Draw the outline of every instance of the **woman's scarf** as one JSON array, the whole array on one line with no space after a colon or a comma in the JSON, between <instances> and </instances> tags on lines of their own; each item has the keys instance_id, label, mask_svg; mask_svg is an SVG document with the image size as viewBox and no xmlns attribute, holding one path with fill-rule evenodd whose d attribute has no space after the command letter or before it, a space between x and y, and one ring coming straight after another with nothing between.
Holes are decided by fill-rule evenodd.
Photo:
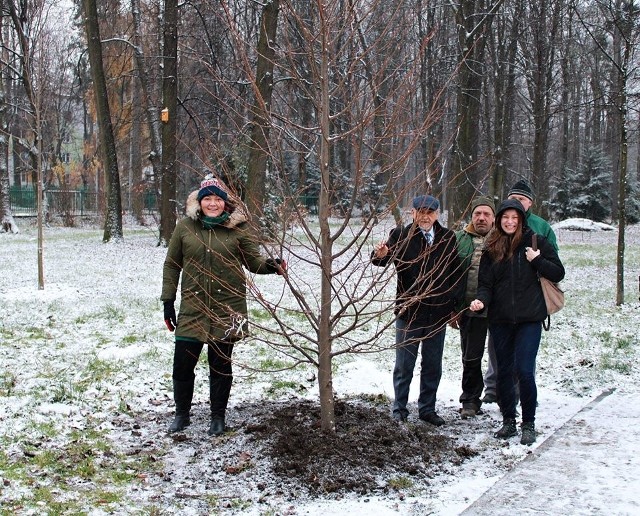
<instances>
[{"instance_id":1,"label":"woman's scarf","mask_svg":"<svg viewBox=\"0 0 640 516\"><path fill-rule=\"evenodd\" d=\"M215 217L211 217L203 215L202 214L201 218L204 228L209 230L214 228L219 225L223 224L229 219L230 215L228 212L224 211L220 216Z\"/></svg>"}]
</instances>

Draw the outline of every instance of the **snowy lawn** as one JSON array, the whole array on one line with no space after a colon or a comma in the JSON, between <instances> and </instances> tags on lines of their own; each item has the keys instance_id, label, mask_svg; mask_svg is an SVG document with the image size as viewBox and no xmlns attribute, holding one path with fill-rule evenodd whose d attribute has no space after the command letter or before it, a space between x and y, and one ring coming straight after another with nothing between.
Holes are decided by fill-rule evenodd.
<instances>
[{"instance_id":1,"label":"snowy lawn","mask_svg":"<svg viewBox=\"0 0 640 516\"><path fill-rule=\"evenodd\" d=\"M640 226L628 228L625 272L626 304L615 307L616 231L576 232L558 229L560 255L566 267L567 308L552 318L551 332L544 332L538 363L539 408L537 416L538 442L532 447L522 447L517 439L498 443L492 436L501 419L496 405L484 406L484 414L471 421L461 421L457 413L461 370L458 333L449 329L437 409L449 424L430 432L455 444L456 449L469 451L457 462L445 462L414 477L399 474L374 479L380 489L360 494L355 489L322 493L275 470L274 459L250 434L261 407L303 407L318 400L313 367L303 364L290 370L291 360L266 344L250 339L237 346L235 377L228 418L233 431L219 440L207 436L208 387L205 366L198 368L192 425L183 436L168 436L165 431L172 415L171 383L172 337L163 325L160 292L162 264L166 250L156 246L157 234L141 227L127 227L124 244L101 244L101 230L52 228L45 229L45 290L37 290L37 242L35 229L22 220L20 235L0 234L0 355L3 365L0 374L0 503L2 514L201 514L221 512L251 514L337 514L345 512L375 514L458 514L593 398L608 388L636 394L639 381L640 306L637 289L640 272ZM388 350L377 353L340 356L334 363L334 387L340 399L357 399L386 419L392 391L393 352ZM259 290L289 306L294 304L276 277L255 277ZM318 284L317 271L290 258L290 268L312 288ZM258 304L250 303L254 322L269 324ZM409 427L423 432L416 418L414 405ZM414 384L410 393L415 404L418 387ZM399 425L383 420L393 433ZM373 240L361 260L366 264ZM385 333L391 345L393 332Z\"/></svg>"}]
</instances>

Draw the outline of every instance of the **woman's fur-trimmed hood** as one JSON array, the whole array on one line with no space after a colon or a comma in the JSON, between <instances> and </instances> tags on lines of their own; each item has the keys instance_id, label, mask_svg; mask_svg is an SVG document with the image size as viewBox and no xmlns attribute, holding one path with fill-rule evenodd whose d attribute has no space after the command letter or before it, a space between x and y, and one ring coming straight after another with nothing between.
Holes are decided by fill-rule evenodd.
<instances>
[{"instance_id":1,"label":"woman's fur-trimmed hood","mask_svg":"<svg viewBox=\"0 0 640 516\"><path fill-rule=\"evenodd\" d=\"M244 222L247 222L249 219L246 206L240 199L229 197L225 203L225 210L230 213L230 217L223 225L227 227L235 227ZM201 215L201 209L200 204L197 198L199 190L195 190L187 197L185 213L188 217L195 221L199 219Z\"/></svg>"}]
</instances>

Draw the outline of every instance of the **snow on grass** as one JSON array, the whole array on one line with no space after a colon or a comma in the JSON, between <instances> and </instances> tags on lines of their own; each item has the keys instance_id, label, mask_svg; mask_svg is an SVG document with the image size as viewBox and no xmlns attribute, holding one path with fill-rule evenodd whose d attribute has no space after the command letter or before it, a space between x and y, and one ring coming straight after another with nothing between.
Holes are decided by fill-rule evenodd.
<instances>
[{"instance_id":1,"label":"snow on grass","mask_svg":"<svg viewBox=\"0 0 640 516\"><path fill-rule=\"evenodd\" d=\"M261 500L242 484L242 473L233 477L211 467L224 459L215 455L215 443L193 441L179 445L163 433L172 415L171 372L173 342L162 321L162 306L159 300L162 264L167 250L156 246L157 236L144 228L127 228L123 244L102 244L100 231L92 229L46 228L45 232L45 289L37 290L37 242L35 229L22 224L18 235L0 234L0 359L3 365L0 380L0 504L19 514L61 513L194 514L218 510L251 514L392 514L459 514L514 464L524 458L601 391L612 388L635 394L639 381L640 305L638 298L640 227L628 227L625 271L626 293L624 306L615 307L616 231L571 231L555 226L567 275L562 284L568 298L565 309L552 317L551 331L544 333L537 366L540 408L537 415L538 441L532 448L496 442L492 435L501 420L496 405L485 406L485 414L471 422L458 420L461 370L458 332L447 331L443 378L438 395L438 411L450 422L441 431L480 452L447 475L439 474L425 491L399 487L384 495L362 497L352 494L336 499L265 497ZM310 364L295 365L296 353L285 357L270 343L250 338L236 347L236 375L230 404L239 418L243 404L266 400L317 399L316 373ZM336 357L334 388L339 397L365 393L386 404L392 396L393 330L391 326L380 336L380 352ZM193 437L203 434L206 426L207 380L202 363L195 383ZM294 255L288 259L291 272L309 297L318 296L318 270ZM255 276L255 285L270 301L291 308L298 307L279 278ZM390 224L386 220L354 265L363 278L375 278L366 265L374 239L386 235ZM275 327L256 302L250 300L255 322L267 328ZM379 328L373 322L350 335L354 341L365 340ZM309 328L300 314L283 310L282 315L300 328ZM201 486L188 483L195 470L207 479ZM411 403L415 403L418 391L417 378L411 388ZM298 248L296 256L313 256L308 250ZM273 482L268 471L262 472L266 483ZM229 436L243 446L238 434ZM384 291L393 294L393 281Z\"/></svg>"}]
</instances>

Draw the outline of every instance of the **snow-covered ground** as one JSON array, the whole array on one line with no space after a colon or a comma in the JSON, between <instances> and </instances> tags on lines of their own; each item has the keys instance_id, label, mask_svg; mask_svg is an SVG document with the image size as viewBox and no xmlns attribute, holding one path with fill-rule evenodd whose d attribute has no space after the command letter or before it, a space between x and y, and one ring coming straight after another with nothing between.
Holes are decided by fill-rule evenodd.
<instances>
[{"instance_id":1,"label":"snow-covered ground","mask_svg":"<svg viewBox=\"0 0 640 516\"><path fill-rule=\"evenodd\" d=\"M0 234L0 357L2 364L0 383L0 503L9 513L172 514L201 514L219 512L257 514L458 514L470 506L520 461L527 457L602 392L611 389L626 399L638 398L640 323L638 280L640 273L640 226L627 229L624 306L615 307L617 232L556 230L567 277L563 283L568 306L552 318L551 331L544 333L538 364L539 407L537 416L538 442L532 447L522 447L516 439L500 444L491 437L501 418L495 405L485 406L485 414L471 422L461 421L457 415L461 372L457 332L448 329L443 380L438 395L438 410L449 422L441 432L478 452L460 465L429 480L428 485L398 487L377 495L279 498L277 487L259 500L241 474L233 475L214 469L216 443L206 437L206 375L200 370L195 398L195 423L186 434L193 444L176 442L163 432L172 415L171 388L172 337L164 327L160 300L161 268L166 250L156 246L157 235L147 228L127 227L124 244L102 244L100 230L49 227L45 231L45 289L37 289L37 241L35 229L22 222L20 235ZM317 399L314 370L308 365L274 373L280 359L275 352L249 340L238 346L236 374L230 408L232 426L243 403L296 398ZM389 351L340 357L334 364L334 389L338 395L367 394L392 396L391 370L394 356ZM317 270L286 255L291 269L313 286L317 283ZM281 283L270 277L256 277L256 285L267 295L272 287L287 302ZM202 486L182 481L189 470L202 472ZM616 491L611 493L611 514L626 514L628 506L616 509ZM608 414L611 426L619 425L616 411ZM373 240L361 257L366 264ZM414 383L410 394L415 402L418 388ZM637 443L628 453L638 454Z\"/></svg>"}]
</instances>

